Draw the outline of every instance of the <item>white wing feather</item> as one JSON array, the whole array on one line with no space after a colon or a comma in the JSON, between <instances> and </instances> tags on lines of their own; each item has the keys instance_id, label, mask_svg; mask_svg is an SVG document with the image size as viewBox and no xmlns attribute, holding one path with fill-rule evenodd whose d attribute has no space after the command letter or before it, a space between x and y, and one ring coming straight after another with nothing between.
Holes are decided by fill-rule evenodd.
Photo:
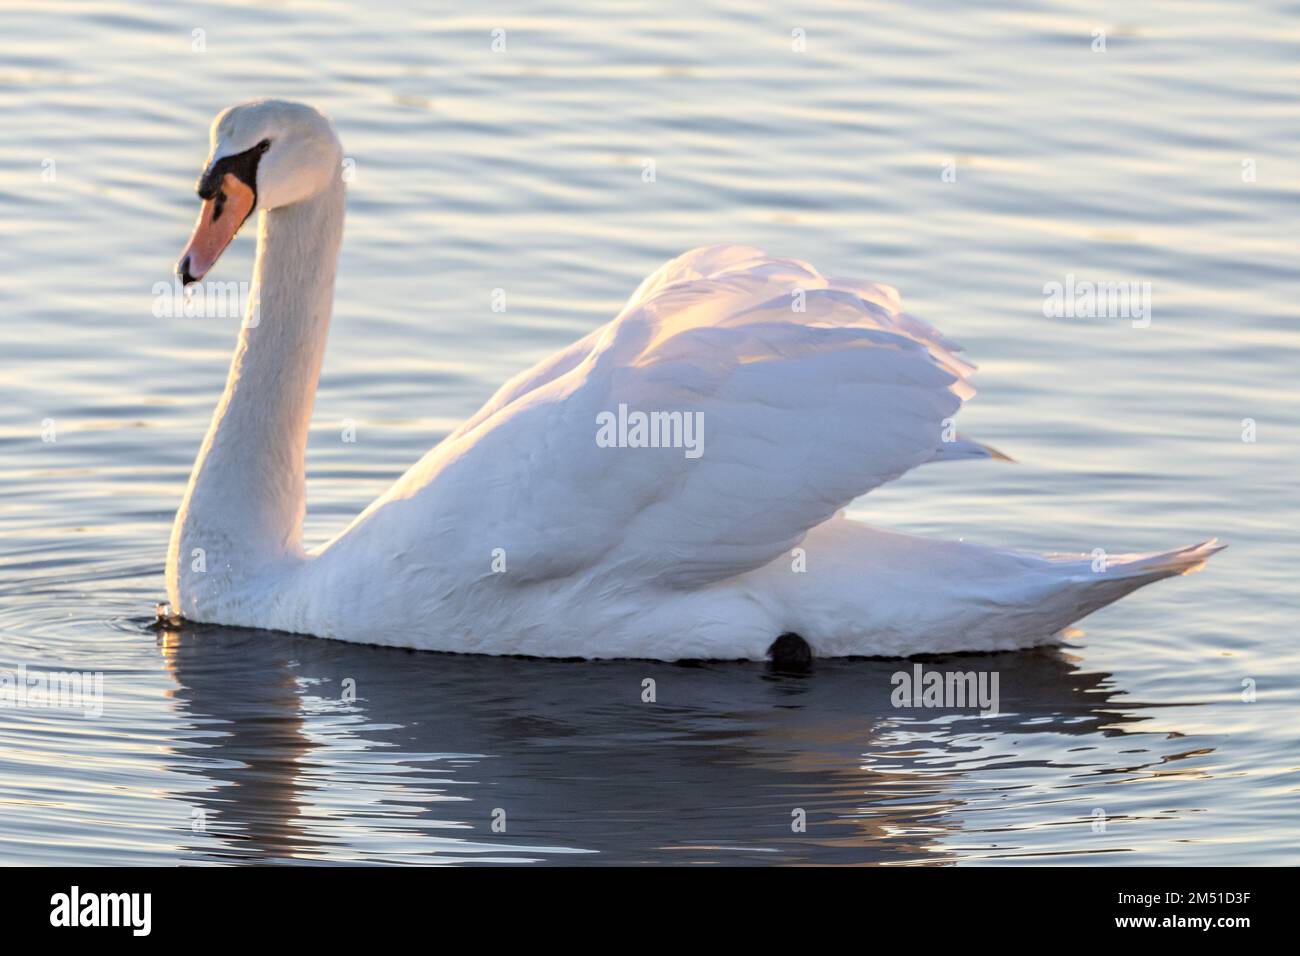
<instances>
[{"instance_id":1,"label":"white wing feather","mask_svg":"<svg viewBox=\"0 0 1300 956\"><path fill-rule=\"evenodd\" d=\"M421 527L430 548L477 553L500 547L509 557L511 583L523 584L598 571L612 588L649 584L697 588L768 564L857 496L935 457L946 421L973 392L965 378L973 368L953 355L958 348L929 326L903 312L892 288L824 276L804 262L768 257L750 247L718 246L688 252L646 278L617 319L508 383L475 416L431 452L339 536L374 533L391 539L405 528ZM682 448L599 447L597 416L624 406L633 411L698 413L703 424L701 456L689 459Z\"/></svg>"}]
</instances>

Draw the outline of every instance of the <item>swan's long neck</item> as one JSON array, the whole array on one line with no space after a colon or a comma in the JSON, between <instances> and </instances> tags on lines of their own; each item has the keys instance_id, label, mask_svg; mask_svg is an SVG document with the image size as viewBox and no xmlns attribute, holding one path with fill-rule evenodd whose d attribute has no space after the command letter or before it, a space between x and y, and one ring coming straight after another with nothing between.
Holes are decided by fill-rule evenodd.
<instances>
[{"instance_id":1,"label":"swan's long neck","mask_svg":"<svg viewBox=\"0 0 1300 956\"><path fill-rule=\"evenodd\" d=\"M187 616L200 612L205 602L266 578L269 565L301 559L300 537L305 508L305 453L311 414L327 337L344 213L344 185L338 178L330 188L310 199L262 214L251 295L225 387L200 450L173 528L167 563L168 595L174 609Z\"/></svg>"}]
</instances>

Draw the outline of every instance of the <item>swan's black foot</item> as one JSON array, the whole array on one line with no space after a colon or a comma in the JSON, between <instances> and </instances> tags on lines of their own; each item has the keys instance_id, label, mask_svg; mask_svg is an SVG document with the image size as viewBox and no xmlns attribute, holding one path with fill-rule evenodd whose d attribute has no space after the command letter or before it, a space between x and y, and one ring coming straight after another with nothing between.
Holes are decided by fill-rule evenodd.
<instances>
[{"instance_id":1,"label":"swan's black foot","mask_svg":"<svg viewBox=\"0 0 1300 956\"><path fill-rule=\"evenodd\" d=\"M767 650L773 668L785 671L798 672L806 672L811 669L813 658L812 650L808 643L798 634L788 632L779 636Z\"/></svg>"}]
</instances>

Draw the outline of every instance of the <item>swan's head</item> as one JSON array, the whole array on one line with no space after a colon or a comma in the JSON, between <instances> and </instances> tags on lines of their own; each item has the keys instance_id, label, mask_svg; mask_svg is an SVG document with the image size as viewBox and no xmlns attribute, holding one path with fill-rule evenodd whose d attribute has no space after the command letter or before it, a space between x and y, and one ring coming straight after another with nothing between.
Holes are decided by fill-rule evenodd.
<instances>
[{"instance_id":1,"label":"swan's head","mask_svg":"<svg viewBox=\"0 0 1300 956\"><path fill-rule=\"evenodd\" d=\"M200 280L209 271L246 220L257 210L270 210L306 200L331 186L341 175L342 148L330 121L313 107L300 103L278 100L260 100L229 108L217 116L210 130L211 152L196 188L203 203L195 229L177 264L177 272L186 284Z\"/></svg>"}]
</instances>

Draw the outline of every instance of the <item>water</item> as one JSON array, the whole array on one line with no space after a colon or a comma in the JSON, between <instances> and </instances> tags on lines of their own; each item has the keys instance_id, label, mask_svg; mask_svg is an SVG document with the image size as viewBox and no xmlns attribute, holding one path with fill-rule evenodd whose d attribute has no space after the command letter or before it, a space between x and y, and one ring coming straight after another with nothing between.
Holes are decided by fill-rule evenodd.
<instances>
[{"instance_id":1,"label":"water","mask_svg":"<svg viewBox=\"0 0 1300 956\"><path fill-rule=\"evenodd\" d=\"M1300 861L1295 724L1300 668L1295 631L1298 281L1300 9L1293 4L1016 4L979 12L961 4L818 4L790 13L738 2L637 5L504 4L414 12L396 3L2 5L0 26L0 669L102 671L103 715L14 706L0 710L0 863L221 863L267 860L560 863L1293 863ZM713 241L746 242L898 286L912 309L964 344L981 369L962 427L1020 460L926 468L856 503L853 514L891 528L1037 550L1156 550L1218 535L1231 546L1202 574L1156 585L1093 616L1065 649L930 662L1000 674L1000 715L893 709L888 698L898 662L823 662L810 677L780 676L759 665L575 664L417 654L256 632L150 630L171 517L224 377L238 319L154 318L152 286L167 277L192 223L208 122L220 108L262 94L309 99L333 114L354 167L334 326L309 449L309 539L327 538L515 371L609 318L645 273L681 250ZM1044 317L1043 285L1070 276L1151 283L1151 320ZM241 236L212 278L247 279L254 242ZM507 312L491 310L493 289L506 289ZM641 702L644 679L655 679L657 703Z\"/></svg>"}]
</instances>

